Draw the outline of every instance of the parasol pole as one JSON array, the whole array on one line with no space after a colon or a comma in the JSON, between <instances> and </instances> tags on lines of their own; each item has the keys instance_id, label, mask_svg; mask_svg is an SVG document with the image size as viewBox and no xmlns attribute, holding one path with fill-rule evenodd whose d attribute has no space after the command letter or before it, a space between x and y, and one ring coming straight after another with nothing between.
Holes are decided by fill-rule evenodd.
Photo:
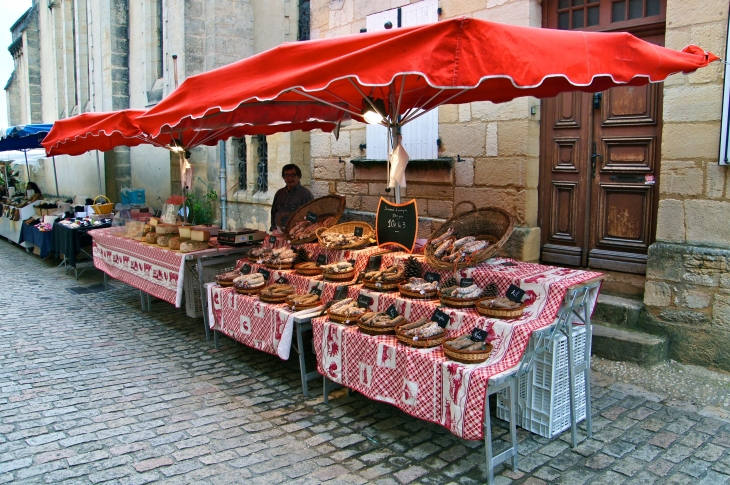
<instances>
[{"instance_id":1,"label":"parasol pole","mask_svg":"<svg viewBox=\"0 0 730 485\"><path fill-rule=\"evenodd\" d=\"M104 192L102 188L102 180L100 168L99 150L96 150L96 160L97 170L99 185L99 194L104 196ZM55 169L55 157L54 159L54 171ZM58 193L58 188L57 191Z\"/></svg>"},{"instance_id":2,"label":"parasol pole","mask_svg":"<svg viewBox=\"0 0 730 485\"><path fill-rule=\"evenodd\" d=\"M6 193L8 198L10 198L9 186L9 182L7 172L8 163L3 163L4 169L5 179L5 187Z\"/></svg>"},{"instance_id":3,"label":"parasol pole","mask_svg":"<svg viewBox=\"0 0 730 485\"><path fill-rule=\"evenodd\" d=\"M27 155L27 151L25 150L23 150L25 158L26 168L27 172L28 182L30 182L30 175L28 161Z\"/></svg>"},{"instance_id":4,"label":"parasol pole","mask_svg":"<svg viewBox=\"0 0 730 485\"><path fill-rule=\"evenodd\" d=\"M401 130L398 111L398 104L396 103L395 80L389 85L390 120L388 128L391 133L391 149L395 150L399 142L400 136L400 130ZM401 204L401 189L400 184L396 181L394 195L396 204ZM390 177L390 171L388 171L388 177Z\"/></svg>"},{"instance_id":5,"label":"parasol pole","mask_svg":"<svg viewBox=\"0 0 730 485\"><path fill-rule=\"evenodd\" d=\"M57 176L56 165L55 156L52 157L53 162L54 176L56 191L56 196L59 197L59 193Z\"/></svg>"}]
</instances>

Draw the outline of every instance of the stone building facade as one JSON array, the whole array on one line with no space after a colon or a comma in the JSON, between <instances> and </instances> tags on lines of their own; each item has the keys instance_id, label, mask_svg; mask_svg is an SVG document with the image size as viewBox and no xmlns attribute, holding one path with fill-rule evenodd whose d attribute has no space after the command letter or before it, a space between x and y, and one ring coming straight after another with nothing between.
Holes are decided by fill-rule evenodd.
<instances>
[{"instance_id":1,"label":"stone building facade","mask_svg":"<svg viewBox=\"0 0 730 485\"><path fill-rule=\"evenodd\" d=\"M644 298L643 329L670 337L670 358L711 367L730 369L730 229L726 219L730 211L730 181L726 167L717 165L724 70L719 62L690 75L673 75L659 87L658 133L650 139L659 145L654 176L659 184L649 204L657 202L653 221L643 231L648 248L628 266L643 276L611 272L612 281L630 280ZM536 261L544 255L545 232L550 229L540 210L552 203L548 194L540 192L540 181L550 175L544 168L547 113L546 101L522 97L506 104L476 103L438 107L438 158L409 165L404 199L414 198L418 201L421 237L426 237L464 201L503 208L515 216L518 227L503 253L523 260ZM650 26L666 46L678 50L692 42L724 58L728 20L727 2L672 0L633 2L541 0L440 0L438 19L443 20L464 15L502 23L539 27L565 21L579 9L587 14L578 21L585 22L600 6L602 22L606 6L616 16L616 5L626 9L625 25L635 25L633 5L643 4L644 15L657 15L662 21ZM393 198L385 189L385 166L369 158L366 127L355 124L343 129L338 140L332 134L312 133L311 142L313 189L316 196L337 193L347 196L347 207L359 212L357 217L372 217L380 197ZM368 28L369 19L393 9L412 7L417 1L401 0L319 0L312 2L311 34L314 39L357 33ZM604 262L598 269L611 270L613 262Z\"/></svg>"},{"instance_id":2,"label":"stone building facade","mask_svg":"<svg viewBox=\"0 0 730 485\"><path fill-rule=\"evenodd\" d=\"M228 64L288 41L296 41L300 34L300 9L306 14L308 3L294 1L234 0L34 0L32 8L13 25L13 43L9 48L15 60L15 71L6 86L10 124L48 123L84 112L150 108L173 90L184 78ZM201 197L209 188L220 193L220 159L224 155L229 178L227 189L233 224L254 220L261 229L268 227L268 210L276 189L284 185L279 174L282 164L297 162L304 168L304 181L309 181L309 135L298 133L267 137L268 164L241 163L241 159L258 160L257 143L251 139L226 141L224 151L217 147L201 147L191 150L191 162L194 168L193 191ZM84 194L92 197L101 191L117 202L123 187L145 188L147 204L156 209L172 194L181 192L177 157L160 147L139 146L131 148L120 147L99 156L94 151L77 157L56 156L59 190L64 195ZM48 193L54 183L52 166L48 162L32 178ZM247 184L237 185L240 167L247 173ZM238 147L245 144L247 153L240 158ZM102 180L100 189L97 162ZM237 200L245 204L239 211Z\"/></svg>"}]
</instances>

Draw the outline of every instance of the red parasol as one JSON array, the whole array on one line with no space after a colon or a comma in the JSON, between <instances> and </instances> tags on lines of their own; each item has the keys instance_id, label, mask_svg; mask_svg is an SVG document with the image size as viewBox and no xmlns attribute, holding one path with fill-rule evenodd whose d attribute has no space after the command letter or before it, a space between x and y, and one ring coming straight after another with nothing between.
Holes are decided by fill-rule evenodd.
<instances>
[{"instance_id":1,"label":"red parasol","mask_svg":"<svg viewBox=\"0 0 730 485\"><path fill-rule=\"evenodd\" d=\"M645 42L627 33L600 33L543 29L499 24L471 18L457 18L426 25L310 41L285 44L238 62L186 79L180 87L137 120L141 128L154 135L178 129L207 129L246 124L273 126L277 123L337 122L346 113L361 121L363 108L372 104L365 98L385 100L385 116L397 111L401 118L397 123L401 125L415 118L419 109L428 110L442 104L478 101L506 102L520 96L551 97L561 92L577 90L595 92L621 85L638 85L662 81L672 73L693 71L718 58L692 45L680 52Z\"/></svg>"}]
</instances>

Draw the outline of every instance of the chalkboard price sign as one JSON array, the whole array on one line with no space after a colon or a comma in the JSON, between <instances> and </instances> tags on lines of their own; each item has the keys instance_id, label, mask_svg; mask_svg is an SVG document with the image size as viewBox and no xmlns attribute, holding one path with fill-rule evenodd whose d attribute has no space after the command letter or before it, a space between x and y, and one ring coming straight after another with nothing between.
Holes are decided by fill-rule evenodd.
<instances>
[{"instance_id":1,"label":"chalkboard price sign","mask_svg":"<svg viewBox=\"0 0 730 485\"><path fill-rule=\"evenodd\" d=\"M245 264L241 267L240 272L242 275L246 275L250 274L252 267L251 269L251 265L247 264Z\"/></svg>"},{"instance_id":2,"label":"chalkboard price sign","mask_svg":"<svg viewBox=\"0 0 730 485\"><path fill-rule=\"evenodd\" d=\"M340 285L336 287L335 292L333 297L333 301L341 300L347 297L347 293L348 287L345 285Z\"/></svg>"},{"instance_id":3,"label":"chalkboard price sign","mask_svg":"<svg viewBox=\"0 0 730 485\"><path fill-rule=\"evenodd\" d=\"M362 237L363 235L363 227L355 227L354 232L354 236L357 237Z\"/></svg>"},{"instance_id":4,"label":"chalkboard price sign","mask_svg":"<svg viewBox=\"0 0 730 485\"><path fill-rule=\"evenodd\" d=\"M431 283L435 281L436 282L440 282L440 274L433 272L426 272L424 276L424 278L427 282Z\"/></svg>"},{"instance_id":5,"label":"chalkboard price sign","mask_svg":"<svg viewBox=\"0 0 730 485\"><path fill-rule=\"evenodd\" d=\"M362 308L367 308L372 304L373 300L372 298L366 295L359 295L357 301L357 305Z\"/></svg>"},{"instance_id":6,"label":"chalkboard price sign","mask_svg":"<svg viewBox=\"0 0 730 485\"><path fill-rule=\"evenodd\" d=\"M444 312L438 309L436 309L433 313L431 317L431 321L436 322L441 328L445 328L449 324L450 320L450 316Z\"/></svg>"},{"instance_id":7,"label":"chalkboard price sign","mask_svg":"<svg viewBox=\"0 0 730 485\"><path fill-rule=\"evenodd\" d=\"M327 258L326 254L321 254L317 257L316 264L318 267L327 263Z\"/></svg>"},{"instance_id":8,"label":"chalkboard price sign","mask_svg":"<svg viewBox=\"0 0 730 485\"><path fill-rule=\"evenodd\" d=\"M276 243L276 236L271 235L269 238L269 242L272 246L273 245Z\"/></svg>"},{"instance_id":9,"label":"chalkboard price sign","mask_svg":"<svg viewBox=\"0 0 730 485\"><path fill-rule=\"evenodd\" d=\"M376 221L376 237L378 246L388 245L390 244L398 246L412 254L418 230L418 213L415 199L405 203L399 204L392 203L381 197L377 210Z\"/></svg>"},{"instance_id":10,"label":"chalkboard price sign","mask_svg":"<svg viewBox=\"0 0 730 485\"><path fill-rule=\"evenodd\" d=\"M309 293L312 294L314 294L320 297L321 299L322 292L322 288L317 286L316 286L312 288Z\"/></svg>"},{"instance_id":11,"label":"chalkboard price sign","mask_svg":"<svg viewBox=\"0 0 730 485\"><path fill-rule=\"evenodd\" d=\"M507 291L506 296L508 299L516 303L521 303L523 298L525 294L525 291L514 285L510 285Z\"/></svg>"},{"instance_id":12,"label":"chalkboard price sign","mask_svg":"<svg viewBox=\"0 0 730 485\"><path fill-rule=\"evenodd\" d=\"M376 271L380 269L382 262L382 255L377 254L375 255L370 256L366 270L367 271Z\"/></svg>"},{"instance_id":13,"label":"chalkboard price sign","mask_svg":"<svg viewBox=\"0 0 730 485\"><path fill-rule=\"evenodd\" d=\"M487 331L481 329L475 328L474 328L471 333L470 337L472 341L477 342L485 342L486 339L488 334Z\"/></svg>"},{"instance_id":14,"label":"chalkboard price sign","mask_svg":"<svg viewBox=\"0 0 730 485\"><path fill-rule=\"evenodd\" d=\"M386 313L391 319L399 316L399 314L394 305L390 305L386 310Z\"/></svg>"},{"instance_id":15,"label":"chalkboard price sign","mask_svg":"<svg viewBox=\"0 0 730 485\"><path fill-rule=\"evenodd\" d=\"M270 276L270 271L269 271L262 268L257 271L257 272L261 274L264 278L265 281L269 281L268 280Z\"/></svg>"},{"instance_id":16,"label":"chalkboard price sign","mask_svg":"<svg viewBox=\"0 0 730 485\"><path fill-rule=\"evenodd\" d=\"M473 278L461 278L460 283L460 287L464 288L474 285Z\"/></svg>"},{"instance_id":17,"label":"chalkboard price sign","mask_svg":"<svg viewBox=\"0 0 730 485\"><path fill-rule=\"evenodd\" d=\"M306 220L310 222L315 223L318 221L318 215L310 211L308 211L306 216Z\"/></svg>"},{"instance_id":18,"label":"chalkboard price sign","mask_svg":"<svg viewBox=\"0 0 730 485\"><path fill-rule=\"evenodd\" d=\"M288 284L289 282L285 277L281 276L276 281L277 284Z\"/></svg>"}]
</instances>

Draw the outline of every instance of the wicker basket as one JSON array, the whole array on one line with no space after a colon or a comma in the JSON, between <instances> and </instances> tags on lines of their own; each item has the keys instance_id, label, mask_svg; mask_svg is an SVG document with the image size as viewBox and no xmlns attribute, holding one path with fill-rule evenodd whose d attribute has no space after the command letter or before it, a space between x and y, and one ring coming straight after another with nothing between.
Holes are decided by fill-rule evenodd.
<instances>
[{"instance_id":1,"label":"wicker basket","mask_svg":"<svg viewBox=\"0 0 730 485\"><path fill-rule=\"evenodd\" d=\"M444 270L454 270L476 265L496 255L512 234L514 227L514 218L509 214L501 209L493 207L478 209L472 202L463 201L454 208L454 215L432 233L424 249L425 259L432 268ZM435 257L434 253L435 249L430 242L445 233L449 228L453 228L455 237L461 238L469 236L475 236L477 240L487 240L491 242L486 248L471 254L467 261L456 263L445 262ZM457 214L457 208L463 204L468 204L472 206L472 210Z\"/></svg>"},{"instance_id":2,"label":"wicker basket","mask_svg":"<svg viewBox=\"0 0 730 485\"><path fill-rule=\"evenodd\" d=\"M376 281L362 280L363 286L369 289L377 291L394 291L398 289L400 284L404 281L388 282Z\"/></svg>"},{"instance_id":3,"label":"wicker basket","mask_svg":"<svg viewBox=\"0 0 730 485\"><path fill-rule=\"evenodd\" d=\"M321 228L316 231L320 246L324 248L339 250L360 248L368 245L374 234L374 230L368 223L360 221L352 221L350 222L342 223L329 228ZM359 242L347 245L334 247L326 247L322 239L325 234L340 234L353 235L354 231L357 227L362 228L363 232L362 238Z\"/></svg>"},{"instance_id":4,"label":"wicker basket","mask_svg":"<svg viewBox=\"0 0 730 485\"><path fill-rule=\"evenodd\" d=\"M327 195L313 200L296 210L290 217L284 229L284 232L292 245L297 245L317 241L317 236L315 232L310 237L294 239L289 236L290 231L296 223L304 221L309 211L318 215L318 220L322 220L328 217L334 217L329 227L333 226L338 222L344 211L346 206L346 201L345 197L336 195Z\"/></svg>"},{"instance_id":5,"label":"wicker basket","mask_svg":"<svg viewBox=\"0 0 730 485\"><path fill-rule=\"evenodd\" d=\"M355 271L354 268L350 271L339 273L322 273L323 279L330 281L338 281L336 282L344 281L348 281L353 279L355 275Z\"/></svg>"},{"instance_id":6,"label":"wicker basket","mask_svg":"<svg viewBox=\"0 0 730 485\"><path fill-rule=\"evenodd\" d=\"M439 295L439 299L443 305L454 308L469 308L474 306L479 300L479 298L467 299L448 297L443 295Z\"/></svg>"},{"instance_id":7,"label":"wicker basket","mask_svg":"<svg viewBox=\"0 0 730 485\"><path fill-rule=\"evenodd\" d=\"M265 303L276 304L285 303L286 301L286 295L282 296L271 297L267 297L259 293L259 300Z\"/></svg>"},{"instance_id":8,"label":"wicker basket","mask_svg":"<svg viewBox=\"0 0 730 485\"><path fill-rule=\"evenodd\" d=\"M218 281L217 279L217 284L222 287L231 287L234 285L233 281Z\"/></svg>"},{"instance_id":9,"label":"wicker basket","mask_svg":"<svg viewBox=\"0 0 730 485\"><path fill-rule=\"evenodd\" d=\"M488 359L493 348L490 343L486 343L486 350L464 351L455 349L449 346L449 342L443 342L443 348L444 354L451 360L466 364L472 364L484 362Z\"/></svg>"},{"instance_id":10,"label":"wicker basket","mask_svg":"<svg viewBox=\"0 0 730 485\"><path fill-rule=\"evenodd\" d=\"M352 316L347 316L343 314L334 313L334 312L327 311L329 320L337 323L341 323L347 325L355 325L359 321L360 315Z\"/></svg>"},{"instance_id":11,"label":"wicker basket","mask_svg":"<svg viewBox=\"0 0 730 485\"><path fill-rule=\"evenodd\" d=\"M299 311L304 310L322 305L322 301L319 299L313 303L307 304L293 304L287 296L286 302L289 307L291 311ZM297 295L288 295L291 296L299 296Z\"/></svg>"},{"instance_id":12,"label":"wicker basket","mask_svg":"<svg viewBox=\"0 0 730 485\"><path fill-rule=\"evenodd\" d=\"M523 302L518 308L512 309L492 308L482 304L485 302L490 302L497 297L491 297L480 299L476 305L476 309L479 314L492 318L511 319L520 317L523 313L526 305Z\"/></svg>"},{"instance_id":13,"label":"wicker basket","mask_svg":"<svg viewBox=\"0 0 730 485\"><path fill-rule=\"evenodd\" d=\"M95 214L109 214L112 212L114 205L107 197L103 195L99 195L94 199L94 203L91 207ZM96 203L101 198L106 199L106 203Z\"/></svg>"},{"instance_id":14,"label":"wicker basket","mask_svg":"<svg viewBox=\"0 0 730 485\"><path fill-rule=\"evenodd\" d=\"M421 339L415 340L411 337L403 334L400 328L408 323L396 326L395 332L397 339L402 343L409 346L420 348L427 348L439 346L443 343L446 337L446 331L442 332L440 335L430 338Z\"/></svg>"},{"instance_id":15,"label":"wicker basket","mask_svg":"<svg viewBox=\"0 0 730 485\"><path fill-rule=\"evenodd\" d=\"M262 284L261 286L253 288L235 288L235 291L240 294L247 295L255 295L259 293L265 286L265 284Z\"/></svg>"},{"instance_id":16,"label":"wicker basket","mask_svg":"<svg viewBox=\"0 0 730 485\"><path fill-rule=\"evenodd\" d=\"M323 273L320 267L312 268L302 268L301 266L306 263L299 263L294 266L296 273L305 276L317 276Z\"/></svg>"},{"instance_id":17,"label":"wicker basket","mask_svg":"<svg viewBox=\"0 0 730 485\"><path fill-rule=\"evenodd\" d=\"M270 263L265 263L265 266L270 269L277 270L289 270L293 268L295 263L291 262L293 263L278 264Z\"/></svg>"},{"instance_id":18,"label":"wicker basket","mask_svg":"<svg viewBox=\"0 0 730 485\"><path fill-rule=\"evenodd\" d=\"M384 335L390 335L395 334L395 326L373 326L367 325L358 320L357 325L360 331L361 332L367 335L375 336Z\"/></svg>"},{"instance_id":19,"label":"wicker basket","mask_svg":"<svg viewBox=\"0 0 730 485\"><path fill-rule=\"evenodd\" d=\"M404 283L398 284L398 289L401 295L409 298L424 299L429 299L429 300L438 298L438 290L434 290L429 292L425 292L422 294L419 292L403 288Z\"/></svg>"}]
</instances>

